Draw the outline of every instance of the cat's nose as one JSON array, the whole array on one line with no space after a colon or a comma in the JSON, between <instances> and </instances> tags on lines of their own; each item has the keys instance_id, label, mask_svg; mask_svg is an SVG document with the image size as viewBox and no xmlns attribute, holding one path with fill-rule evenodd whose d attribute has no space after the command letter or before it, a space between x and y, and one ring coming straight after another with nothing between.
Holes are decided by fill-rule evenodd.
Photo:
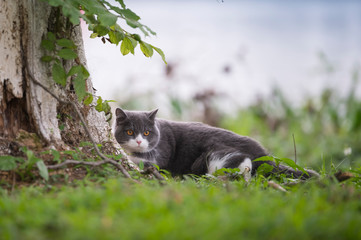
<instances>
[{"instance_id":1,"label":"cat's nose","mask_svg":"<svg viewBox=\"0 0 361 240\"><path fill-rule=\"evenodd\" d=\"M136 140L136 142L139 146L142 142L141 140Z\"/></svg>"}]
</instances>

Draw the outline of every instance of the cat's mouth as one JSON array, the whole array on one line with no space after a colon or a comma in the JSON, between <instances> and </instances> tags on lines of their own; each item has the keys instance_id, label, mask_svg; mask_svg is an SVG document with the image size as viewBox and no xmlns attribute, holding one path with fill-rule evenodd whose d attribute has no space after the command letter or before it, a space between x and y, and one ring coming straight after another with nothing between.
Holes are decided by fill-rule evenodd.
<instances>
[{"instance_id":1,"label":"cat's mouth","mask_svg":"<svg viewBox=\"0 0 361 240\"><path fill-rule=\"evenodd\" d=\"M129 142L121 146L127 151L130 152L147 152L149 151L148 146L147 144L140 144Z\"/></svg>"}]
</instances>

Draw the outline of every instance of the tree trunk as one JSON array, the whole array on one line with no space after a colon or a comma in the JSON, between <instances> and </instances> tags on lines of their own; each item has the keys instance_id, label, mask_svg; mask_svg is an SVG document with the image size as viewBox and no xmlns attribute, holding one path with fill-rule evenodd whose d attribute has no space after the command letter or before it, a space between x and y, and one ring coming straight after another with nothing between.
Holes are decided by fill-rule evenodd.
<instances>
[{"instance_id":1,"label":"tree trunk","mask_svg":"<svg viewBox=\"0 0 361 240\"><path fill-rule=\"evenodd\" d=\"M38 85L33 82L29 74L28 69L36 80L45 86L56 95L65 100L77 101L69 82L65 90L56 85L51 77L51 64L39 61L45 53L41 46L41 42L49 31L53 32L59 37L64 37L72 39L78 47L77 49L80 63L86 66L86 61L85 57L80 26L74 26L62 16L59 8L52 8L46 3L39 0L0 0L0 132L0 140L18 138L21 133L35 133L40 137L43 146L53 146L58 147L66 145L75 145L82 141L86 141L87 137L74 110L71 106L60 103ZM82 113L86 119L91 132L94 138L98 143L108 140L110 129L103 113L99 113L93 108L79 104ZM62 63L67 70L74 64L71 60ZM93 93L91 80L87 79L87 91ZM0 156L2 146L0 141Z\"/></svg>"}]
</instances>

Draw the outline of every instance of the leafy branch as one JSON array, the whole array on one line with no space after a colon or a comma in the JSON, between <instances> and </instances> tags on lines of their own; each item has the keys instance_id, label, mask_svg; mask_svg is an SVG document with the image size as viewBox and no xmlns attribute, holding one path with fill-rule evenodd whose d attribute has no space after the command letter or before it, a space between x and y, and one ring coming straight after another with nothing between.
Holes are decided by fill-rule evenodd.
<instances>
[{"instance_id":1,"label":"leafy branch","mask_svg":"<svg viewBox=\"0 0 361 240\"><path fill-rule=\"evenodd\" d=\"M104 44L107 41L118 46L120 43L120 50L123 55L131 53L134 55L134 51L138 44L139 44L141 50L146 57L152 57L155 50L161 57L165 64L166 62L165 55L161 49L143 41L139 35L130 33L123 28L117 23L118 19L123 20L129 26L134 29L139 29L145 36L156 35L156 33L146 26L139 22L140 17L126 6L123 0L115 0L121 6L115 6L104 0L42 0L47 2L54 7L61 7L63 15L69 18L70 22L75 25L80 24L80 18L84 20L88 25L89 30L92 31L91 38L95 38L100 37Z\"/></svg>"},{"instance_id":2,"label":"leafy branch","mask_svg":"<svg viewBox=\"0 0 361 240\"><path fill-rule=\"evenodd\" d=\"M111 100L104 100L100 97L94 95L88 92L87 91L86 81L90 75L85 66L79 63L78 59L78 55L76 52L77 47L73 41L64 38L58 39L54 33L48 32L46 38L42 40L41 45L47 51L47 55L45 55L40 59L44 62L50 63L52 64L51 71L52 77L55 83L59 84L61 87L65 88L67 84L71 83L74 89L76 95L80 103L83 99L85 105L89 105L93 102L94 98L97 98L95 109L99 112L104 112L108 122L112 118L111 107L109 106L109 102L114 102ZM62 62L68 60L75 60L74 64L69 71L64 68Z\"/></svg>"}]
</instances>

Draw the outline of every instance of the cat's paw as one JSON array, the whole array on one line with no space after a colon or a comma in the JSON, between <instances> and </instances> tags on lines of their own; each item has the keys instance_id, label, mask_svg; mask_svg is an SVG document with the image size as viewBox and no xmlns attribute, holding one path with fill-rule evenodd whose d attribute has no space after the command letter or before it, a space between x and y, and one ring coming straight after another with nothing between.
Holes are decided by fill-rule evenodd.
<instances>
[{"instance_id":1,"label":"cat's paw","mask_svg":"<svg viewBox=\"0 0 361 240\"><path fill-rule=\"evenodd\" d=\"M251 177L252 167L252 163L250 159L248 158L246 158L240 165L239 167L240 171L240 172L243 176L245 181L248 182L250 181Z\"/></svg>"}]
</instances>

